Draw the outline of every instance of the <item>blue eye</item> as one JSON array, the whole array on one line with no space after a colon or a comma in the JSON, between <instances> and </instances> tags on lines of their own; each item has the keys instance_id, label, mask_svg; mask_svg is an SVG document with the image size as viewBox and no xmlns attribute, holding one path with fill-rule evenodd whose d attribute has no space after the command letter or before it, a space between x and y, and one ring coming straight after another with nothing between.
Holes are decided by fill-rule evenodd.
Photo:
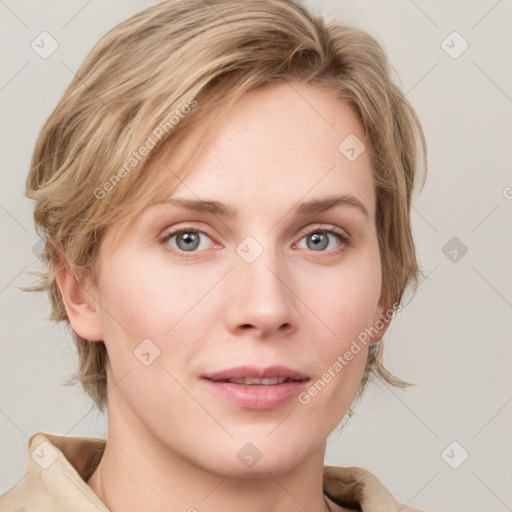
<instances>
[{"instance_id":1,"label":"blue eye","mask_svg":"<svg viewBox=\"0 0 512 512\"><path fill-rule=\"evenodd\" d=\"M306 240L306 249L308 249L316 252L320 252L328 249L330 244L333 240L338 242L334 247L330 247L330 249L340 249L349 243L348 237L337 231L331 228L323 228L321 229L316 229L306 234L301 240Z\"/></svg>"},{"instance_id":2,"label":"blue eye","mask_svg":"<svg viewBox=\"0 0 512 512\"><path fill-rule=\"evenodd\" d=\"M181 256L185 253L195 253L204 251L211 247L214 243L211 237L207 235L204 231L194 228L185 227L169 233L161 239L161 243L166 246L176 255ZM315 252L341 252L345 246L350 245L350 238L337 230L329 227L320 227L305 233L296 245L300 248L309 250ZM300 246L305 240L306 246Z\"/></svg>"},{"instance_id":3,"label":"blue eye","mask_svg":"<svg viewBox=\"0 0 512 512\"><path fill-rule=\"evenodd\" d=\"M198 249L203 250L210 245L206 243L206 247L204 241L200 238L205 237L211 241L211 239L205 232L195 229L188 229L184 228L173 232L166 235L162 242L166 244L172 241L171 246L174 251L194 252Z\"/></svg>"}]
</instances>

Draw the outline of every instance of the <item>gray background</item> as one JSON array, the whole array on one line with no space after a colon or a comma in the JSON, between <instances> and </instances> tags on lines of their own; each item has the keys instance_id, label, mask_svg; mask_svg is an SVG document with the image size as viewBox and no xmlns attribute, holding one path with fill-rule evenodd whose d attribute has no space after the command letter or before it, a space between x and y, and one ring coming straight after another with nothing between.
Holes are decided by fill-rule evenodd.
<instances>
[{"instance_id":1,"label":"gray background","mask_svg":"<svg viewBox=\"0 0 512 512\"><path fill-rule=\"evenodd\" d=\"M512 380L511 363L512 285L511 272L512 185L511 160L512 110L512 1L451 1L319 0L304 2L315 10L368 30L383 45L425 129L429 152L428 184L414 202L413 225L421 266L428 274L414 300L394 320L385 337L387 366L396 374L418 386L399 392L381 384L371 386L343 435L330 437L326 464L363 466L376 474L400 501L428 511L512 511ZM21 292L18 287L34 282L28 271L42 268L32 249L39 242L32 222L32 206L23 193L32 148L40 128L93 44L113 25L155 2L151 0L89 0L35 1L0 0L0 102L1 158L0 219L3 250L0 280L1 327L0 390L0 493L18 483L25 474L28 437L37 431L80 436L106 437L106 418L98 414L80 388L64 387L61 382L75 369L76 360L71 338L64 328L44 321L50 310L45 296ZM45 60L31 48L31 42L43 31L49 31L60 47ZM450 33L457 31L470 46L460 55L464 42ZM470 455L456 470L449 466L459 464L464 450ZM443 452L455 440L458 446ZM468 252L461 256L462 243Z\"/></svg>"}]
</instances>

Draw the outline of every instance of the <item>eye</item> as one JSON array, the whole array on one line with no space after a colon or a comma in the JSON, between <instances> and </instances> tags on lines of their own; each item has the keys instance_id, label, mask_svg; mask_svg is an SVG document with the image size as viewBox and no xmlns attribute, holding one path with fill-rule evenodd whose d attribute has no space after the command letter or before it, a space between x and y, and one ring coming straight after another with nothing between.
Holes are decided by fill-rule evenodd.
<instances>
[{"instance_id":1,"label":"eye","mask_svg":"<svg viewBox=\"0 0 512 512\"><path fill-rule=\"evenodd\" d=\"M341 251L345 245L349 245L349 238L345 235L337 230L332 228L317 228L310 231L304 235L299 242L299 244L305 239L306 249L318 252L329 252L329 250L333 250Z\"/></svg>"},{"instance_id":2,"label":"eye","mask_svg":"<svg viewBox=\"0 0 512 512\"><path fill-rule=\"evenodd\" d=\"M198 252L206 249L211 245L212 239L203 231L193 228L181 228L183 229L176 230L165 235L161 240L161 244L169 245L171 250L174 252Z\"/></svg>"},{"instance_id":3,"label":"eye","mask_svg":"<svg viewBox=\"0 0 512 512\"><path fill-rule=\"evenodd\" d=\"M164 245L172 252L178 255L182 255L185 253L197 253L208 249L215 243L210 236L203 231L192 227L184 227L165 234L160 240L160 243ZM303 234L302 237L296 245L300 248L304 248L316 252L338 252L342 251L344 247L350 245L350 238L341 232L331 227L318 227ZM304 241L306 246L301 245Z\"/></svg>"}]
</instances>

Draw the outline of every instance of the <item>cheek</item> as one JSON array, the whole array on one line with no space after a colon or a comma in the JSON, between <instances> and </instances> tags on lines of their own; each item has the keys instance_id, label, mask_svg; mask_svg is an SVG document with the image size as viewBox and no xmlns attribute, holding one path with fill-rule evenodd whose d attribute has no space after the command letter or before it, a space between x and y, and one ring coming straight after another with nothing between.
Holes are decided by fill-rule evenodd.
<instances>
[{"instance_id":1,"label":"cheek","mask_svg":"<svg viewBox=\"0 0 512 512\"><path fill-rule=\"evenodd\" d=\"M170 400L180 398L182 391L173 378L177 368L188 368L188 362L197 351L194 341L187 332L193 332L194 316L194 306L200 298L203 286L198 290L198 285L190 282L190 273L180 272L179 268L172 269L161 262L145 260L141 255L137 258L127 258L125 253L123 259L112 259L102 273L103 278L100 282L101 296L101 320L105 344L109 355L112 382L123 381L114 389L135 407L145 407L162 414L169 401L163 402L148 400L149 396L159 396L164 389Z\"/></svg>"},{"instance_id":2,"label":"cheek","mask_svg":"<svg viewBox=\"0 0 512 512\"><path fill-rule=\"evenodd\" d=\"M328 270L324 269L302 280L301 293L311 310L324 324L324 333L330 333L337 341L336 348L340 349L349 342L373 322L381 291L381 267L377 247L375 251L371 250L354 253L341 264Z\"/></svg>"},{"instance_id":3,"label":"cheek","mask_svg":"<svg viewBox=\"0 0 512 512\"><path fill-rule=\"evenodd\" d=\"M114 318L134 337L154 335L161 337L182 317L201 291L200 284L191 279L191 273L170 264L166 264L164 256L147 258L141 250L136 256L126 255L127 250L122 257L110 259L108 267L103 268L101 287L102 292L100 299L105 308L102 317L104 324L109 325Z\"/></svg>"},{"instance_id":4,"label":"cheek","mask_svg":"<svg viewBox=\"0 0 512 512\"><path fill-rule=\"evenodd\" d=\"M335 277L325 281L324 294L315 294L314 309L315 316L322 320L311 324L317 326L310 330L310 337L316 340L316 344L306 343L304 349L308 361L314 361L318 372L308 389L299 398L299 402L318 411L318 415L326 421L328 428L334 428L341 420L350 405L359 388L366 364L368 352L366 329L371 326L380 294L380 272L377 264L377 270L348 267L343 271L338 271Z\"/></svg>"},{"instance_id":5,"label":"cheek","mask_svg":"<svg viewBox=\"0 0 512 512\"><path fill-rule=\"evenodd\" d=\"M348 259L341 265L328 272L319 273L314 277L303 281L302 291L305 303L311 304L312 315L308 337L316 339L316 344L306 343L303 351L307 353L307 360L315 362L318 373L300 403L308 404L321 410L339 412L332 419L332 427L339 421L351 403L359 387L366 363L368 351L366 329L372 325L380 296L381 286L381 269L377 246L375 250L361 251L352 259Z\"/></svg>"},{"instance_id":6,"label":"cheek","mask_svg":"<svg viewBox=\"0 0 512 512\"><path fill-rule=\"evenodd\" d=\"M214 316L203 309L207 303L211 309L213 302L201 300L214 287L218 280L218 272L197 272L193 266L170 264L164 253L159 253L154 256L144 258L143 251L137 251L137 257L131 257L125 251L123 258L111 259L108 266L103 269L100 281L101 322L105 341L112 362L128 366L132 363L134 350L146 339L150 339L160 351L160 362L181 359L184 364L187 355L201 339L197 334L203 332L205 319Z\"/></svg>"},{"instance_id":7,"label":"cheek","mask_svg":"<svg viewBox=\"0 0 512 512\"><path fill-rule=\"evenodd\" d=\"M166 287L164 280L153 272L148 272L148 268L141 262L117 264L114 260L106 271L101 286L102 292L100 298L102 309L101 319L105 337L113 339L114 333L122 339L131 338L134 342L140 338L149 337L162 333L163 325L159 325L156 320L160 317L162 323L161 311L167 304L167 311L173 311L173 304L168 302L172 299L172 294L165 294ZM167 319L171 322L172 318Z\"/></svg>"}]
</instances>

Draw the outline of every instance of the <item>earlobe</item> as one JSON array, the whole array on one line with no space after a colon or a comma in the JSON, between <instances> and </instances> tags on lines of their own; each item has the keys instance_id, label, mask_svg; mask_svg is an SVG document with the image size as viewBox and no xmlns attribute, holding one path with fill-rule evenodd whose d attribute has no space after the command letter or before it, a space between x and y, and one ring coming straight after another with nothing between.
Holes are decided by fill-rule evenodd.
<instances>
[{"instance_id":1,"label":"earlobe","mask_svg":"<svg viewBox=\"0 0 512 512\"><path fill-rule=\"evenodd\" d=\"M69 321L74 331L81 337L90 341L102 341L103 337L101 329L100 317L98 311L97 302L93 296L87 279L82 275L76 275L70 269L61 251L54 253L54 265L56 276L56 280L63 299Z\"/></svg>"}]
</instances>

